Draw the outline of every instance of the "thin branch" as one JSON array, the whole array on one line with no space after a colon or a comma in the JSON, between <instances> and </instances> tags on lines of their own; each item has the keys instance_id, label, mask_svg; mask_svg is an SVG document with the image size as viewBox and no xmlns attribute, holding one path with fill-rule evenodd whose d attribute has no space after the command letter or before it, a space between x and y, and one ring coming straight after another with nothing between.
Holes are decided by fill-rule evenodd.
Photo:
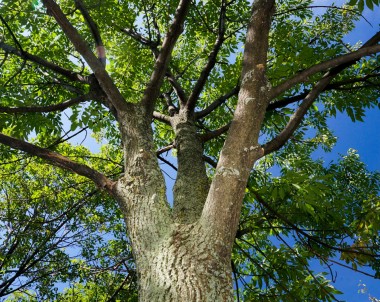
<instances>
[{"instance_id":1,"label":"thin branch","mask_svg":"<svg viewBox=\"0 0 380 302\"><path fill-rule=\"evenodd\" d=\"M319 72L326 70L330 68L337 68L346 64L352 64L362 57L366 56L380 52L380 45L369 46L363 47L356 51L351 53L339 56L335 58L315 65L295 75L289 79L275 87L271 89L270 93L269 98L272 99L279 95L292 87L297 84L308 81L309 77Z\"/></svg>"},{"instance_id":2,"label":"thin branch","mask_svg":"<svg viewBox=\"0 0 380 302\"><path fill-rule=\"evenodd\" d=\"M151 28L148 15L149 13L153 14L153 9L155 5L155 3L154 2L151 8L152 9L147 9L146 5L146 1L143 0L142 2L144 11L144 17L146 20L147 29L149 40L152 40L152 35Z\"/></svg>"},{"instance_id":3,"label":"thin branch","mask_svg":"<svg viewBox=\"0 0 380 302\"><path fill-rule=\"evenodd\" d=\"M280 234L277 229L276 229L268 218L268 214L267 213L263 214L266 216L268 222L271 227L271 231L272 230L276 233L276 237L281 241L282 241L284 245L288 248L298 261L304 266L306 270L309 274L314 280L316 284L318 284L320 288L324 291L326 295L331 297L334 301L338 301L339 302L333 295L333 294L328 292L322 285L319 280L315 277L313 271L310 270L309 265L306 259L302 257L299 253L295 251L293 247L291 247L288 243ZM331 275L333 278L333 275L330 267L329 267ZM334 279L332 278L332 282L334 282Z\"/></svg>"},{"instance_id":4,"label":"thin branch","mask_svg":"<svg viewBox=\"0 0 380 302\"><path fill-rule=\"evenodd\" d=\"M175 106L172 100L171 96L171 92L165 92L162 94L162 98L164 98L166 102L167 108L168 114L169 112L170 117L172 117L177 113L179 112L178 108Z\"/></svg>"},{"instance_id":5,"label":"thin branch","mask_svg":"<svg viewBox=\"0 0 380 302\"><path fill-rule=\"evenodd\" d=\"M171 56L172 51L178 38L182 32L186 16L190 6L191 0L180 0L180 1L176 10L173 22L169 29L165 38L163 42L162 47L154 65L154 69L149 82L145 90L142 101L143 106L146 108L146 113L150 117L154 109L155 100L158 96L163 80L168 68Z\"/></svg>"},{"instance_id":6,"label":"thin branch","mask_svg":"<svg viewBox=\"0 0 380 302\"><path fill-rule=\"evenodd\" d=\"M211 167L216 168L217 166L217 162L212 159L211 157L204 155L203 156L203 160L211 166Z\"/></svg>"},{"instance_id":7,"label":"thin branch","mask_svg":"<svg viewBox=\"0 0 380 302\"><path fill-rule=\"evenodd\" d=\"M24 51L19 50L1 41L0 42L0 48L3 49L7 53L15 55L25 60L33 62L50 70L54 72L64 76L72 81L80 82L84 83L88 83L87 77L73 71L63 68L59 66L54 63L50 62L39 57Z\"/></svg>"},{"instance_id":8,"label":"thin branch","mask_svg":"<svg viewBox=\"0 0 380 302\"><path fill-rule=\"evenodd\" d=\"M224 41L224 36L226 28L225 24L226 6L225 0L222 2L220 10L219 23L218 34L212 50L208 58L206 65L202 71L198 80L195 85L187 102L186 105L190 112L193 112L197 101L203 89L210 74L216 63L216 59L220 49Z\"/></svg>"},{"instance_id":9,"label":"thin branch","mask_svg":"<svg viewBox=\"0 0 380 302\"><path fill-rule=\"evenodd\" d=\"M114 182L101 173L93 169L86 165L75 162L60 154L49 150L49 149L42 148L32 144L0 133L0 143L1 143L10 147L18 150L23 151L33 156L38 157L47 161L51 164L58 167L71 171L79 175L81 175L90 179L101 189L105 189L111 193L113 188Z\"/></svg>"},{"instance_id":10,"label":"thin branch","mask_svg":"<svg viewBox=\"0 0 380 302\"><path fill-rule=\"evenodd\" d=\"M214 138L218 137L222 134L227 132L228 131L230 127L230 123L229 123L225 125L216 130L207 132L201 135L200 136L202 142L206 142Z\"/></svg>"},{"instance_id":11,"label":"thin branch","mask_svg":"<svg viewBox=\"0 0 380 302\"><path fill-rule=\"evenodd\" d=\"M171 120L170 116L168 116L159 112L154 111L153 114L153 118L166 124L171 125Z\"/></svg>"},{"instance_id":12,"label":"thin branch","mask_svg":"<svg viewBox=\"0 0 380 302\"><path fill-rule=\"evenodd\" d=\"M301 6L286 10L287 11L281 11L275 14L274 15L274 16L278 16L289 13L293 11L295 11L303 9L325 8L331 8L339 10L348 11L355 14L360 16L361 17L372 27L373 27L371 23L366 19L364 15L360 13L356 10L343 7L322 5L313 5L311 6Z\"/></svg>"},{"instance_id":13,"label":"thin branch","mask_svg":"<svg viewBox=\"0 0 380 302\"><path fill-rule=\"evenodd\" d=\"M2 16L3 15L0 15L0 19L1 21L5 26L10 34L12 38L12 39L18 47L22 54L24 51L21 44L19 42L12 30L6 21Z\"/></svg>"},{"instance_id":14,"label":"thin branch","mask_svg":"<svg viewBox=\"0 0 380 302\"><path fill-rule=\"evenodd\" d=\"M169 82L172 86L180 102L181 106L185 106L187 98L186 92L184 90L177 80L171 72L172 71L168 70L166 75Z\"/></svg>"},{"instance_id":15,"label":"thin branch","mask_svg":"<svg viewBox=\"0 0 380 302\"><path fill-rule=\"evenodd\" d=\"M0 296L4 295L7 291L7 289L11 286L13 281L14 281L29 269L34 266L40 261L48 254L55 249L56 249L59 242L63 240L63 237L51 247L47 249L43 248L49 240L55 236L59 231L72 217L68 216L58 224L52 231L50 235L43 239L43 240L38 246L34 248L30 254L28 253L24 254L25 258L21 261L20 265L15 273L12 277L0 284ZM41 255L38 257L39 253Z\"/></svg>"},{"instance_id":16,"label":"thin branch","mask_svg":"<svg viewBox=\"0 0 380 302\"><path fill-rule=\"evenodd\" d=\"M296 111L290 118L289 122L281 132L273 139L261 147L265 150L263 156L273 152L281 148L288 140L293 134L301 123L309 108L319 95L326 87L331 80L334 76L328 74L320 80L307 95L299 107Z\"/></svg>"},{"instance_id":17,"label":"thin branch","mask_svg":"<svg viewBox=\"0 0 380 302\"><path fill-rule=\"evenodd\" d=\"M158 158L166 164L170 166L171 167L176 171L179 169L173 164L172 163L161 156L159 155L157 155Z\"/></svg>"},{"instance_id":18,"label":"thin branch","mask_svg":"<svg viewBox=\"0 0 380 302\"><path fill-rule=\"evenodd\" d=\"M91 17L82 0L75 0L75 3L78 8L86 21L89 27L94 39L96 47L97 55L100 62L105 66L106 66L106 51L100 34L99 29L97 25Z\"/></svg>"},{"instance_id":19,"label":"thin branch","mask_svg":"<svg viewBox=\"0 0 380 302\"><path fill-rule=\"evenodd\" d=\"M239 288L239 284L237 276L237 270L235 265L233 261L231 259L231 265L233 273L235 283L236 291L237 302L240 302L240 295Z\"/></svg>"},{"instance_id":20,"label":"thin branch","mask_svg":"<svg viewBox=\"0 0 380 302\"><path fill-rule=\"evenodd\" d=\"M20 113L43 112L47 112L62 111L74 105L91 100L94 96L91 92L90 93L73 98L67 101L62 103L44 106L26 106L12 107L0 106L0 112L5 113Z\"/></svg>"},{"instance_id":21,"label":"thin branch","mask_svg":"<svg viewBox=\"0 0 380 302\"><path fill-rule=\"evenodd\" d=\"M372 44L377 43L380 39L380 31L370 39L357 51L350 54L341 56L332 60L327 61L309 68L310 71L313 68L327 63L339 59L340 63L336 65L319 80L313 88L307 95L297 110L291 117L288 123L282 131L273 139L263 146L264 152L264 156L281 148L293 134L302 121L309 108L322 91L324 91L332 79L341 71L355 62L355 59L351 56L356 53L356 58L358 59L365 54L368 54L367 50L372 49L380 51L380 45L371 46ZM285 83L293 81L291 79ZM359 53L361 56L357 57ZM278 88L274 88L275 91ZM278 87L284 84L281 84Z\"/></svg>"},{"instance_id":22,"label":"thin branch","mask_svg":"<svg viewBox=\"0 0 380 302\"><path fill-rule=\"evenodd\" d=\"M171 144L156 151L157 156L162 154L163 153L167 152L176 147L174 146L176 145Z\"/></svg>"},{"instance_id":23,"label":"thin branch","mask_svg":"<svg viewBox=\"0 0 380 302\"><path fill-rule=\"evenodd\" d=\"M275 273L272 272L272 270L267 269L261 264L256 260L246 251L235 241L235 244L239 249L245 256L249 260L264 271L279 287L281 287L284 292L287 293L292 300L297 302L300 301L296 296L295 297L291 291L290 293L290 290L276 278ZM264 253L264 257L266 257L265 255ZM258 249L255 250L259 251Z\"/></svg>"},{"instance_id":24,"label":"thin branch","mask_svg":"<svg viewBox=\"0 0 380 302\"><path fill-rule=\"evenodd\" d=\"M120 285L109 298L106 302L111 302L116 301L116 297L121 290L122 290L124 286L127 282L130 277L130 274L128 274L121 283Z\"/></svg>"},{"instance_id":25,"label":"thin branch","mask_svg":"<svg viewBox=\"0 0 380 302\"><path fill-rule=\"evenodd\" d=\"M152 41L145 37L141 34L132 29L128 28L117 27L122 32L126 34L141 44L148 47L152 49L157 49L158 45L159 44L155 41Z\"/></svg>"},{"instance_id":26,"label":"thin branch","mask_svg":"<svg viewBox=\"0 0 380 302\"><path fill-rule=\"evenodd\" d=\"M290 221L287 217L278 212L267 202L259 195L256 191L250 190L254 195L257 201L261 204L269 211L285 223L290 226L293 230L314 242L330 249L341 252L350 253L369 256L375 258L379 258L380 256L380 255L373 254L357 250L358 249L351 249L336 247L329 244L309 234L301 229L296 225ZM241 232L244 233L244 230Z\"/></svg>"},{"instance_id":27,"label":"thin branch","mask_svg":"<svg viewBox=\"0 0 380 302\"><path fill-rule=\"evenodd\" d=\"M240 88L239 86L235 86L231 91L220 97L213 102L206 108L200 111L195 113L195 119L199 119L204 117L211 113L212 112L217 108L227 101L227 100L233 96L234 96L238 95Z\"/></svg>"},{"instance_id":28,"label":"thin branch","mask_svg":"<svg viewBox=\"0 0 380 302\"><path fill-rule=\"evenodd\" d=\"M4 63L5 65L6 60L7 62L8 56L9 55L6 51L4 54L4 56L1 62L0 63L0 67L2 70Z\"/></svg>"},{"instance_id":29,"label":"thin branch","mask_svg":"<svg viewBox=\"0 0 380 302\"><path fill-rule=\"evenodd\" d=\"M67 131L64 135L48 146L47 149L51 149L56 146L65 142L71 139L72 138L77 136L83 132L85 132L85 137L80 144L82 144L85 139L86 139L87 135L87 131L89 127L90 126L86 126L73 134L69 136L66 135L70 132L71 132L71 130Z\"/></svg>"},{"instance_id":30,"label":"thin branch","mask_svg":"<svg viewBox=\"0 0 380 302\"><path fill-rule=\"evenodd\" d=\"M336 90L338 90L345 89L341 87L349 84L353 84L362 82L366 82L368 79L373 78L380 77L380 74L368 74L362 77L354 78L331 83L327 85L323 91ZM295 102L303 100L310 92L310 90L305 90L305 91L297 95L289 97L284 98L270 103L267 108L267 111L271 111L276 109L285 107L286 106ZM359 86L361 87L356 87L346 88L349 89L359 89L364 87Z\"/></svg>"},{"instance_id":31,"label":"thin branch","mask_svg":"<svg viewBox=\"0 0 380 302\"><path fill-rule=\"evenodd\" d=\"M18 70L8 79L7 80L3 85L3 87L7 87L9 83L19 75L21 74L26 65L26 62L28 62L24 59L22 64Z\"/></svg>"},{"instance_id":32,"label":"thin branch","mask_svg":"<svg viewBox=\"0 0 380 302\"><path fill-rule=\"evenodd\" d=\"M357 51L316 65L300 73L302 74L319 66L325 65L329 62L337 60L341 63L337 64L334 63L331 67L334 67L321 78L307 95L297 110L291 117L288 123L282 131L273 139L263 146L264 155L271 153L279 149L284 145L297 129L312 104L322 91L324 91L332 79L340 72L347 67L356 62L355 60L360 58L364 55L371 53L371 51L380 51L380 45L368 46L377 43L380 39L380 32L379 32L366 42L362 48ZM271 90L271 95L278 87L285 86L298 76L296 76L291 79ZM356 56L353 57L354 53Z\"/></svg>"},{"instance_id":33,"label":"thin branch","mask_svg":"<svg viewBox=\"0 0 380 302\"><path fill-rule=\"evenodd\" d=\"M199 16L201 20L201 22L200 22L194 18L193 17L194 23L199 23L203 22L202 23L210 33L215 33L215 31L210 27L205 19L199 10L198 5L195 5L194 7L196 12Z\"/></svg>"},{"instance_id":34,"label":"thin branch","mask_svg":"<svg viewBox=\"0 0 380 302\"><path fill-rule=\"evenodd\" d=\"M375 279L379 278L374 274L371 274L364 271L363 270L355 269L350 266L343 263L342 263L330 258L328 258L328 261L336 264L342 267L349 269L353 271L358 272L366 276L367 276L371 277Z\"/></svg>"}]
</instances>

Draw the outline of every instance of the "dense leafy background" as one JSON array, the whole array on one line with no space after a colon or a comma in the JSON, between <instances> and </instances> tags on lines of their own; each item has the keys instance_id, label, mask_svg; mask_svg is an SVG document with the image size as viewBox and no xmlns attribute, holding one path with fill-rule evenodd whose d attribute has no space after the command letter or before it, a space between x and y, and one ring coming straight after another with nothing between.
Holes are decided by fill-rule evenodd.
<instances>
[{"instance_id":1,"label":"dense leafy background","mask_svg":"<svg viewBox=\"0 0 380 302\"><path fill-rule=\"evenodd\" d=\"M327 120L342 111L354 121L363 121L365 110L379 107L379 55L373 55L356 63L342 72L319 98L289 143L279 151L264 158L255 166L250 178L233 256L233 263L236 294L244 301L333 301L338 292L329 280L335 279L331 264L337 262L358 271L368 266L375 277L380 277L379 256L380 204L379 194L380 175L367 169L353 149L330 164L315 158L315 151L330 151L337 140L327 125ZM0 145L0 296L7 301L107 301L111 299L136 302L136 279L131 251L122 216L114 200L100 192L86 179L47 165L39 160ZM128 102L138 102L152 71L154 58L175 11L176 1L144 1L105 0L84 2L100 28L108 55L107 70ZM273 86L307 67L356 49L361 44L349 45L342 40L353 28L365 6L377 10L378 1L350 1L350 6L313 9L314 1L282 0L278 2L271 32L268 77ZM51 149L94 168L115 179L122 173L123 162L117 125L112 115L96 99L73 106L68 110L43 113L0 113L0 131ZM0 42L16 50L36 55L82 76L90 76L91 72L39 1L2 0L0 4L1 25ZM0 107L43 106L60 103L91 91L88 83L74 80L14 54L1 46ZM207 61L218 34L220 2L202 0L193 3L184 32L174 50L170 71L185 90L190 91ZM248 1L237 0L232 2L227 12L225 38L214 69L198 101L197 111L201 111L218 98L234 90L239 82L245 27L251 10ZM319 74L284 94L275 101L294 100L290 105L268 111L262 130L261 143L274 137L286 124L305 91L311 88ZM204 134L228 124L231 120L237 100L236 93L210 114L197 121L199 133ZM58 1L70 20L92 46L92 36L81 14L71 0ZM170 126L154 120L154 136L157 150L173 143L174 135ZM163 86L157 110L167 114L167 98L176 106L179 100L167 80ZM216 162L225 137L221 136L205 143L205 155ZM92 136L103 146L94 152L83 146L78 146L75 137L84 133ZM146 38L147 44L136 41L131 32ZM322 268L313 272L311 264L319 260ZM211 178L213 174L212 166L207 167Z\"/></svg>"}]
</instances>

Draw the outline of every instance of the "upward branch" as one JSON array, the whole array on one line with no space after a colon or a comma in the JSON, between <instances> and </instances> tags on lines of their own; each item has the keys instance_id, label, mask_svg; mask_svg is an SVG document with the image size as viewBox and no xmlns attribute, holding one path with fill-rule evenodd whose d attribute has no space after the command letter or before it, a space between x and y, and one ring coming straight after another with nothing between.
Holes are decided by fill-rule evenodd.
<instances>
[{"instance_id":1,"label":"upward branch","mask_svg":"<svg viewBox=\"0 0 380 302\"><path fill-rule=\"evenodd\" d=\"M194 87L194 88L188 100L186 105L191 113L193 111L200 94L214 66L215 66L218 53L224 41L224 36L226 28L225 29L226 1L222 1L220 14L219 19L219 26L217 38L214 44L214 46L208 58L207 64L202 71L200 76Z\"/></svg>"},{"instance_id":2,"label":"upward branch","mask_svg":"<svg viewBox=\"0 0 380 302\"><path fill-rule=\"evenodd\" d=\"M312 104L318 97L328 86L332 79L343 70L355 63L357 59L359 59L363 56L370 54L374 51L376 52L380 51L380 45L372 46L380 41L380 35L379 32L370 39L357 51L348 55L339 57L335 59L313 66L316 67L340 58L341 63L337 65L332 65L336 67L329 70L315 85L311 91L307 93L301 104L294 114L291 117L288 123L282 131L273 139L263 146L264 152L263 156L277 150L284 146L285 144L293 134L301 123ZM292 83L292 79L288 82ZM309 70L313 68L312 66Z\"/></svg>"},{"instance_id":3,"label":"upward branch","mask_svg":"<svg viewBox=\"0 0 380 302\"><path fill-rule=\"evenodd\" d=\"M173 22L170 27L163 42L162 47L154 65L154 69L149 82L145 90L142 101L143 106L145 106L147 115L149 117L151 117L154 107L155 101L159 94L160 88L169 65L171 54L177 40L181 33L182 33L185 19L190 6L191 0L180 0L180 1L176 10Z\"/></svg>"},{"instance_id":4,"label":"upward branch","mask_svg":"<svg viewBox=\"0 0 380 302\"><path fill-rule=\"evenodd\" d=\"M75 0L76 5L81 12L89 27L94 39L96 47L97 55L100 62L105 66L106 66L106 53L104 45L97 25L90 15L84 4L81 0Z\"/></svg>"},{"instance_id":5,"label":"upward branch","mask_svg":"<svg viewBox=\"0 0 380 302\"><path fill-rule=\"evenodd\" d=\"M223 104L230 98L234 96L238 95L240 88L241 87L237 86L232 89L232 90L225 94L226 95L221 96L204 109L198 112L195 112L195 117L196 119L200 119L208 115L216 109Z\"/></svg>"},{"instance_id":6,"label":"upward branch","mask_svg":"<svg viewBox=\"0 0 380 302\"><path fill-rule=\"evenodd\" d=\"M359 59L366 56L380 52L380 45L369 46L363 47L358 50L348 54L340 56L313 66L295 75L291 78L279 85L273 88L270 93L270 99L274 98L280 94L293 87L294 85L305 82L307 81L309 77L319 72L327 70L330 68L338 67L345 64Z\"/></svg>"},{"instance_id":7,"label":"upward branch","mask_svg":"<svg viewBox=\"0 0 380 302\"><path fill-rule=\"evenodd\" d=\"M38 157L47 161L52 165L71 171L77 174L88 178L94 182L99 188L105 189L111 193L113 193L114 182L109 179L101 173L83 164L77 163L58 153L49 150L15 138L0 133L0 143L1 143L10 147L27 153L33 156Z\"/></svg>"},{"instance_id":8,"label":"upward branch","mask_svg":"<svg viewBox=\"0 0 380 302\"><path fill-rule=\"evenodd\" d=\"M0 42L0 48L6 52L17 56L28 61L33 62L50 70L56 73L64 76L72 81L88 83L87 77L79 74L70 70L64 68L54 63L48 61L38 56L29 53L25 51L22 51L11 46L1 41Z\"/></svg>"},{"instance_id":9,"label":"upward branch","mask_svg":"<svg viewBox=\"0 0 380 302\"><path fill-rule=\"evenodd\" d=\"M274 0L255 0L252 7L252 15L248 26L243 59L242 80L237 107L234 116L226 141L223 147L203 212L201 221L205 228L209 229L225 246L221 247L225 253L229 254L237 229L245 189L249 174L255 160L260 156L262 151L258 146L258 137L262 121L263 121L268 101L268 87L266 76L266 68L269 33L272 15L274 11Z\"/></svg>"},{"instance_id":10,"label":"upward branch","mask_svg":"<svg viewBox=\"0 0 380 302\"><path fill-rule=\"evenodd\" d=\"M299 107L296 111L291 117L287 125L274 139L267 143L263 147L264 151L264 155L268 154L275 151L279 149L283 146L296 130L302 121L308 110L312 104L319 95L326 87L333 78L334 76L326 74L313 88L307 95Z\"/></svg>"},{"instance_id":11,"label":"upward branch","mask_svg":"<svg viewBox=\"0 0 380 302\"><path fill-rule=\"evenodd\" d=\"M101 87L116 110L126 111L127 107L127 103L105 69L103 65L93 53L87 43L69 21L57 3L53 0L42 0L45 6L56 20L65 34L72 43L77 51L80 53L92 70Z\"/></svg>"}]
</instances>

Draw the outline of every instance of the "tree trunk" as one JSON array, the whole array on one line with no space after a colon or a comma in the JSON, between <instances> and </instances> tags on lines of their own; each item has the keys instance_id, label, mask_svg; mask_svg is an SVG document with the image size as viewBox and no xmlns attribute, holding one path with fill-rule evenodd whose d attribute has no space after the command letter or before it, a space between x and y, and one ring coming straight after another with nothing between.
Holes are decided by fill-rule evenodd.
<instances>
[{"instance_id":1,"label":"tree trunk","mask_svg":"<svg viewBox=\"0 0 380 302\"><path fill-rule=\"evenodd\" d=\"M166 223L163 219L157 220L154 215L147 217L148 208L159 204L159 200L154 198L149 201L137 198L134 204L146 204L145 210L137 211L133 216L130 206L126 218L135 261L139 287L139 301L172 302L187 301L233 301L230 258L231 253L221 243L217 246L213 237L210 232L200 226L199 222L192 224L184 224L170 223L170 217ZM123 198L120 193L118 197L119 203L124 204L123 208L126 209L125 205L131 202L127 193ZM161 211L155 211L158 215ZM117 185L121 187L122 182ZM118 189L122 192L128 191Z\"/></svg>"},{"instance_id":2,"label":"tree trunk","mask_svg":"<svg viewBox=\"0 0 380 302\"><path fill-rule=\"evenodd\" d=\"M201 147L196 150L199 154L192 154L199 162L200 169L193 169L194 165L181 167L179 172L186 173L190 170L195 180L192 184L187 181L177 184L176 195L177 199L185 202L175 202L172 210L167 202L164 178L158 164L153 144L149 120L143 121L133 116L142 116L140 107L136 106L126 113L119 114L122 137L124 144L125 164L125 175L119 179L114 187L113 194L117 200L124 215L135 259L139 288L139 301L159 302L182 301L233 301L230 258L231 250L226 251L226 245L217 241L207 226L201 226L199 220L200 210L192 204L204 203L206 196L205 192L192 194L188 187L198 188L198 181L208 182L201 157L202 151ZM180 146L180 154L190 152L181 136L189 136L196 137L195 131L185 131L179 130L177 134ZM188 207L198 210L189 212L190 218L181 218L176 207L183 208L187 198ZM183 130L192 129L192 125L185 122L181 125ZM202 174L200 178L193 174ZM133 109L135 114L130 114Z\"/></svg>"},{"instance_id":3,"label":"tree trunk","mask_svg":"<svg viewBox=\"0 0 380 302\"><path fill-rule=\"evenodd\" d=\"M159 242L149 247L151 248L135 253L136 268L139 282L139 301L144 302L152 301L159 302L176 302L185 301L183 302L195 301L204 302L233 301L232 280L231 278L232 274L229 253L225 253L224 249L218 249L211 243L212 239L198 224L186 225L172 224L169 233Z\"/></svg>"}]
</instances>

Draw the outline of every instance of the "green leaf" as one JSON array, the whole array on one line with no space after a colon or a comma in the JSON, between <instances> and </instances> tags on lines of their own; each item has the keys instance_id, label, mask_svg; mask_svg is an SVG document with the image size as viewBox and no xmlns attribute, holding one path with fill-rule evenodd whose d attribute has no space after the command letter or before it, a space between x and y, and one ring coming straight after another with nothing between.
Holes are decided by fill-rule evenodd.
<instances>
[{"instance_id":1,"label":"green leaf","mask_svg":"<svg viewBox=\"0 0 380 302\"><path fill-rule=\"evenodd\" d=\"M364 0L359 0L358 4L358 8L361 13L364 9ZM370 1L372 0L368 0Z\"/></svg>"},{"instance_id":2,"label":"green leaf","mask_svg":"<svg viewBox=\"0 0 380 302\"><path fill-rule=\"evenodd\" d=\"M366 0L366 4L369 9L372 10L374 9L373 0Z\"/></svg>"}]
</instances>

